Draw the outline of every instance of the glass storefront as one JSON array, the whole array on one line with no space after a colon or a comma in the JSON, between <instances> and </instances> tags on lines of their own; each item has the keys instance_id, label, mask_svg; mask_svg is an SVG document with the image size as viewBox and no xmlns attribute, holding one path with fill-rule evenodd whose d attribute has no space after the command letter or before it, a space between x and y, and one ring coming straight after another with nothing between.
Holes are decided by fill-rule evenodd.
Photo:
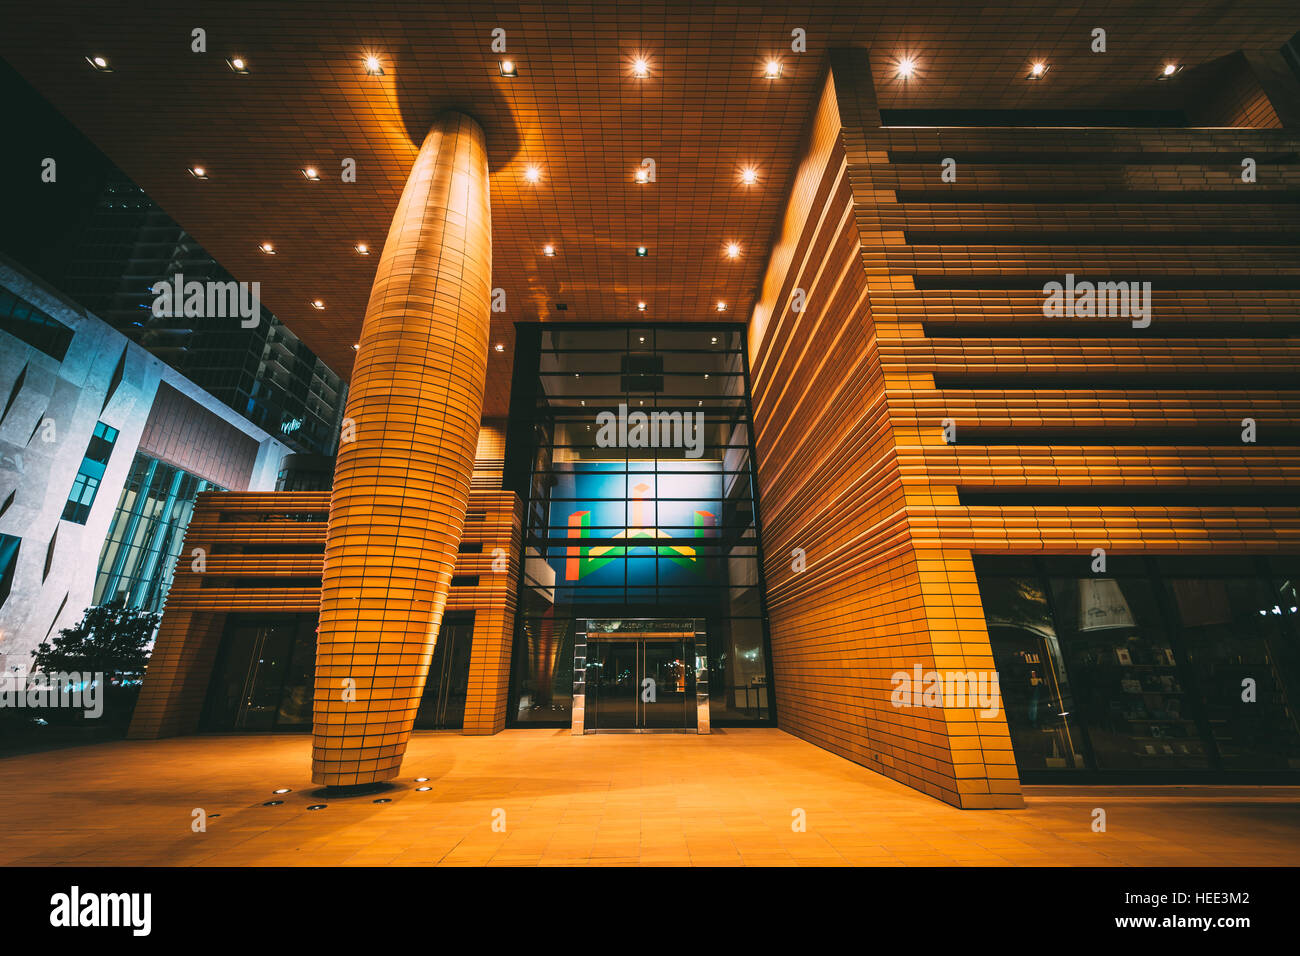
<instances>
[{"instance_id":1,"label":"glass storefront","mask_svg":"<svg viewBox=\"0 0 1300 956\"><path fill-rule=\"evenodd\" d=\"M200 725L206 731L310 730L312 725L315 656L319 617L316 613L284 614L227 614ZM461 729L467 696L474 616L472 612L453 612L443 619L415 723L417 729Z\"/></svg>"},{"instance_id":2,"label":"glass storefront","mask_svg":"<svg viewBox=\"0 0 1300 956\"><path fill-rule=\"evenodd\" d=\"M685 327L574 327L549 324L537 330L537 374L533 387L523 568L512 672L510 719L513 724L569 725L573 703L575 637L589 620L687 618L700 621L707 634L709 697L713 723L770 723L771 705L752 461L748 376L743 329L737 325Z\"/></svg>"},{"instance_id":3,"label":"glass storefront","mask_svg":"<svg viewBox=\"0 0 1300 956\"><path fill-rule=\"evenodd\" d=\"M1159 781L1184 776L1191 779L1300 775L1300 618L1296 586L1300 558L1110 558L1105 572L1091 573L1092 558L975 556L977 576L1012 741L1022 779L1029 782L1072 776Z\"/></svg>"}]
</instances>

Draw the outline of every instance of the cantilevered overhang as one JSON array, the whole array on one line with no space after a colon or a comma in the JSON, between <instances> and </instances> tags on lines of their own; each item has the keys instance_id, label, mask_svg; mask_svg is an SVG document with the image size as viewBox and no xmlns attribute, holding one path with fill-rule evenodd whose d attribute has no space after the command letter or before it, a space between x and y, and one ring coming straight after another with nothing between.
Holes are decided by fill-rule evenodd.
<instances>
[{"instance_id":1,"label":"cantilevered overhang","mask_svg":"<svg viewBox=\"0 0 1300 956\"><path fill-rule=\"evenodd\" d=\"M1177 106L1184 77L1236 50L1275 50L1296 30L1290 2L1267 2L1189 11L1184 0L1151 0L1108 6L1100 13L1042 3L1014 3L983 9L964 0L788 4L643 3L638 5L396 2L102 3L86 2L6 3L0 53L239 279L261 282L263 301L336 371L347 377L378 254L412 160L434 114L449 107L469 112L486 128L492 169L493 286L505 292L505 310L494 314L485 415L506 414L513 322L540 320L693 322L749 315L831 46L868 46L881 108L1069 109ZM654 181L640 184L634 174L645 158L654 162ZM1106 29L1108 53L1092 53L1092 30ZM1166 61L1185 67L1171 83L1157 79ZM1051 64L1045 77L1027 79L1035 61ZM206 52L195 52L195 29L205 30ZM355 161L355 183L341 178L347 160ZM112 72L95 69L86 57L104 57ZM898 69L905 57L916 65L908 79ZM502 60L514 61L517 76L503 76ZM366 57L375 57L383 73L367 71Z\"/></svg>"}]
</instances>

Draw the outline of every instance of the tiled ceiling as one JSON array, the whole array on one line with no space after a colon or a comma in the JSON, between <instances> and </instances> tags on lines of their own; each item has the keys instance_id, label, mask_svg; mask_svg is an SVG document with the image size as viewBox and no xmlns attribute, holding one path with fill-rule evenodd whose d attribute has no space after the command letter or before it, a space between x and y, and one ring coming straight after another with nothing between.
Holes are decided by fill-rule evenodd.
<instances>
[{"instance_id":1,"label":"tiled ceiling","mask_svg":"<svg viewBox=\"0 0 1300 956\"><path fill-rule=\"evenodd\" d=\"M441 108L459 108L477 117L487 130L492 164L493 285L506 291L506 311L493 314L493 337L485 415L505 414L516 321L708 321L749 316L829 46L869 46L883 108L981 108L1158 106L1178 89L1153 77L1167 59L1193 68L1239 49L1276 50L1300 25L1292 0L1233 3L1144 0L1085 5L947 0L908 5L892 0L813 4L384 2L99 3L11 3L0 45L4 57L240 280L261 282L263 302L339 373L347 376L377 257L406 175L430 118ZM638 186L633 173L645 157L655 161L656 182ZM895 72L899 56L916 57L916 75L904 83ZM1107 29L1107 54L1089 51L1095 27ZM1024 78L1036 58L1052 67L1041 82ZM206 30L207 53L191 51L193 28ZM106 56L113 72L95 72L83 58ZM366 75L365 55L378 56L384 76ZM341 181L342 162L356 162L356 183ZM505 30L506 54L490 49L496 28ZM790 49L796 28L806 32L806 53ZM782 63L779 80L762 75L770 57ZM500 76L500 59L517 62L517 78ZM246 59L246 76L228 69L227 56ZM648 78L632 74L637 55L649 61ZM746 165L759 173L752 187L739 181ZM299 170L317 166L322 181L309 183ZM529 164L542 170L538 184L524 179ZM206 182L188 174L196 163L207 168ZM739 258L725 256L728 241L740 244ZM275 244L275 257L257 252L263 241Z\"/></svg>"}]
</instances>

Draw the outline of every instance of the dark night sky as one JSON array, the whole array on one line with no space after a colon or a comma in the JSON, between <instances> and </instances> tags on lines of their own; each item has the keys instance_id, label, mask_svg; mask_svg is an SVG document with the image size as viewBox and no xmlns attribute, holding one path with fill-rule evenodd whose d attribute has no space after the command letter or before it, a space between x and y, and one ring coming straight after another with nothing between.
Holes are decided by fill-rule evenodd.
<instances>
[{"instance_id":1,"label":"dark night sky","mask_svg":"<svg viewBox=\"0 0 1300 956\"><path fill-rule=\"evenodd\" d=\"M0 184L0 252L59 288L68 249L76 238L109 173L114 169L111 162L25 81L5 60L0 59L0 127L4 132L5 147L0 152L4 172ZM52 156L57 162L57 182L41 182L42 160Z\"/></svg>"}]
</instances>

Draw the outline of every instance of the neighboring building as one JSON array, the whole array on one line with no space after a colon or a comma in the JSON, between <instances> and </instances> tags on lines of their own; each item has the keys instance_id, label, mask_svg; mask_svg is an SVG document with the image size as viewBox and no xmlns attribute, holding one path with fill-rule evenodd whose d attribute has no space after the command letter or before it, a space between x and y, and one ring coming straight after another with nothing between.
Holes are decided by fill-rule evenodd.
<instances>
[{"instance_id":1,"label":"neighboring building","mask_svg":"<svg viewBox=\"0 0 1300 956\"><path fill-rule=\"evenodd\" d=\"M27 673L33 648L78 620L87 606L119 600L142 610L161 611L195 498L204 490L268 490L274 487L281 460L290 450L140 347L10 263L0 262L0 561L0 667L8 675Z\"/></svg>"},{"instance_id":2,"label":"neighboring building","mask_svg":"<svg viewBox=\"0 0 1300 956\"><path fill-rule=\"evenodd\" d=\"M152 315L153 285L181 273L188 280L228 282L234 279L183 229L169 217L140 188L114 168L71 248L64 273L51 279L60 290L252 422L297 451L330 455L335 451L346 394L344 382L265 307L255 328L212 318L160 318Z\"/></svg>"}]
</instances>

